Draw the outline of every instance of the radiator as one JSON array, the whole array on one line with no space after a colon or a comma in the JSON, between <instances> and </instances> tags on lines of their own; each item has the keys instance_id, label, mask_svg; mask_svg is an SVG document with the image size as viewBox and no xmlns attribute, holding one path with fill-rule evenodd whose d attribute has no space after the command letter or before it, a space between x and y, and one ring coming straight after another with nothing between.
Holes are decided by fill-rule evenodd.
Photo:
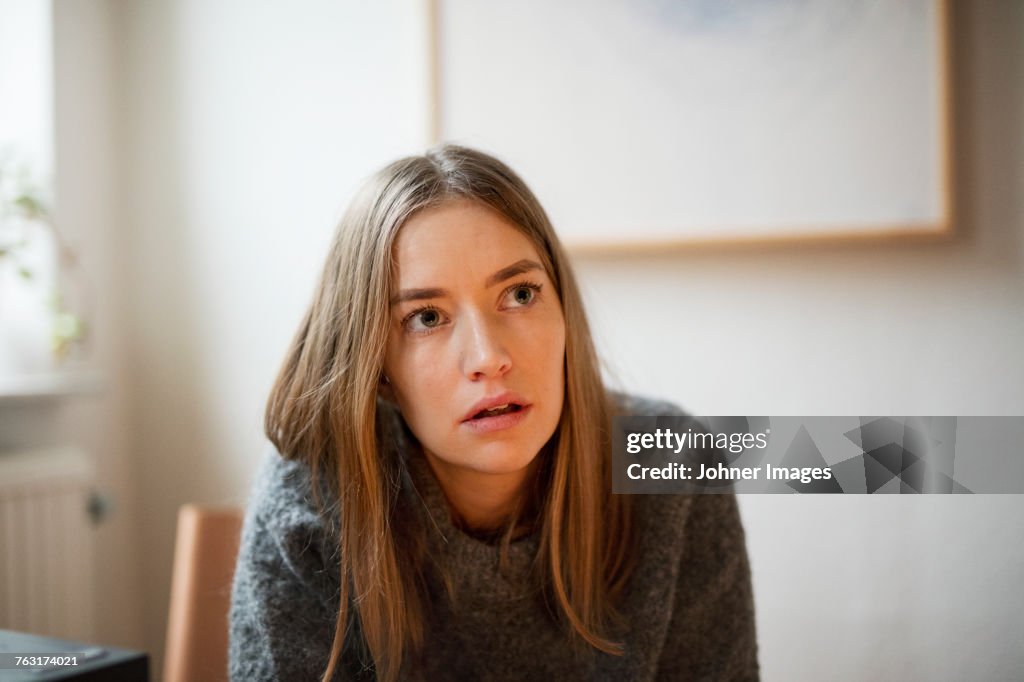
<instances>
[{"instance_id":1,"label":"radiator","mask_svg":"<svg viewBox=\"0 0 1024 682\"><path fill-rule=\"evenodd\" d=\"M82 452L68 447L40 451L0 453L0 628L86 641L92 640L94 631L93 574L93 526L87 509L94 475L91 460Z\"/></svg>"}]
</instances>

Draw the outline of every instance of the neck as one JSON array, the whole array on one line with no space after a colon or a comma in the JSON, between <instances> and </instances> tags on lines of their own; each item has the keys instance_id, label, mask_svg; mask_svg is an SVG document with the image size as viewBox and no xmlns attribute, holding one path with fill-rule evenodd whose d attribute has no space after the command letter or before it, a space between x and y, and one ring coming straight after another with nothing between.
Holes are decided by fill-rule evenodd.
<instances>
[{"instance_id":1,"label":"neck","mask_svg":"<svg viewBox=\"0 0 1024 682\"><path fill-rule=\"evenodd\" d=\"M510 520L520 502L527 493L527 484L535 471L536 459L524 470L501 474L475 472L450 466L429 452L425 452L426 458L456 518L462 526L471 531L490 532L500 529Z\"/></svg>"}]
</instances>

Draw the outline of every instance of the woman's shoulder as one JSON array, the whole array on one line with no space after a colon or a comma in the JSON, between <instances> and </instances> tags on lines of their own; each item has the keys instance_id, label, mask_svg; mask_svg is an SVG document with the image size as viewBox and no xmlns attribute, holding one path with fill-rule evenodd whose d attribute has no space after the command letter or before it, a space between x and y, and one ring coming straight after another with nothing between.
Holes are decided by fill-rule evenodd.
<instances>
[{"instance_id":1,"label":"woman's shoulder","mask_svg":"<svg viewBox=\"0 0 1024 682\"><path fill-rule=\"evenodd\" d=\"M313 509L312 499L312 471L305 461L283 457L273 445L268 445L262 453L252 487L252 497L262 502L265 511L290 517L303 514Z\"/></svg>"},{"instance_id":2,"label":"woman's shoulder","mask_svg":"<svg viewBox=\"0 0 1024 682\"><path fill-rule=\"evenodd\" d=\"M294 671L302 668L313 670L321 667L326 659L323 647L331 642L340 586L338 561L312 499L310 470L301 462L284 459L269 445L260 457L247 506L232 582L229 621L229 663L231 679L295 679Z\"/></svg>"},{"instance_id":3,"label":"woman's shoulder","mask_svg":"<svg viewBox=\"0 0 1024 682\"><path fill-rule=\"evenodd\" d=\"M649 495L637 495L637 522L661 544L678 544L682 539L681 529L689 520L694 507L695 496L690 494L653 494ZM640 395L617 392L610 392L615 416L681 418L693 423L691 428L703 430L704 426L690 413L676 403L663 399ZM731 493L706 494L713 498L721 497L720 502L733 497ZM718 505L709 500L702 500L699 506L718 509Z\"/></svg>"},{"instance_id":4,"label":"woman's shoulder","mask_svg":"<svg viewBox=\"0 0 1024 682\"><path fill-rule=\"evenodd\" d=\"M322 547L330 547L326 540L336 533L337 501L323 481L317 482L318 497L313 495L314 483L311 469L305 461L284 458L273 446L268 445L262 455L252 487L247 507L244 527L245 535L265 535L286 550L303 548L290 546L298 544L306 547L315 542Z\"/></svg>"}]
</instances>

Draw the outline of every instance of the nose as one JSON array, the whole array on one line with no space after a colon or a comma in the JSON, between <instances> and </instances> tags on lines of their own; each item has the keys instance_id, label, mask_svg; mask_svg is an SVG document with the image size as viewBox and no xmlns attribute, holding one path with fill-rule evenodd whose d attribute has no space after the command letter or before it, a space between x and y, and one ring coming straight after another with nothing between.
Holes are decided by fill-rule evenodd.
<instances>
[{"instance_id":1,"label":"nose","mask_svg":"<svg viewBox=\"0 0 1024 682\"><path fill-rule=\"evenodd\" d=\"M507 345L501 332L500 325L496 321L490 320L484 315L476 315L466 318L464 326L461 353L463 371L467 377L474 381L500 377L506 374L512 368L511 357L507 351Z\"/></svg>"}]
</instances>

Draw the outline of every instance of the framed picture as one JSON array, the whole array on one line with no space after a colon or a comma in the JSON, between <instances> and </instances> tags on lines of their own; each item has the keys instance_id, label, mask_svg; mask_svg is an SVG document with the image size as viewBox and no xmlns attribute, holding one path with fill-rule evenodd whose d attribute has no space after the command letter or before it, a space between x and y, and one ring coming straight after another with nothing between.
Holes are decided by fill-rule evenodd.
<instances>
[{"instance_id":1,"label":"framed picture","mask_svg":"<svg viewBox=\"0 0 1024 682\"><path fill-rule=\"evenodd\" d=\"M806 239L924 238L948 235L951 230L951 126L948 35L949 11L946 0L901 0L897 2L764 0L564 0L558 1L430 0L434 103L431 122L434 139L477 146L507 161L532 185L567 245L575 249L660 249L674 245Z\"/></svg>"}]
</instances>

